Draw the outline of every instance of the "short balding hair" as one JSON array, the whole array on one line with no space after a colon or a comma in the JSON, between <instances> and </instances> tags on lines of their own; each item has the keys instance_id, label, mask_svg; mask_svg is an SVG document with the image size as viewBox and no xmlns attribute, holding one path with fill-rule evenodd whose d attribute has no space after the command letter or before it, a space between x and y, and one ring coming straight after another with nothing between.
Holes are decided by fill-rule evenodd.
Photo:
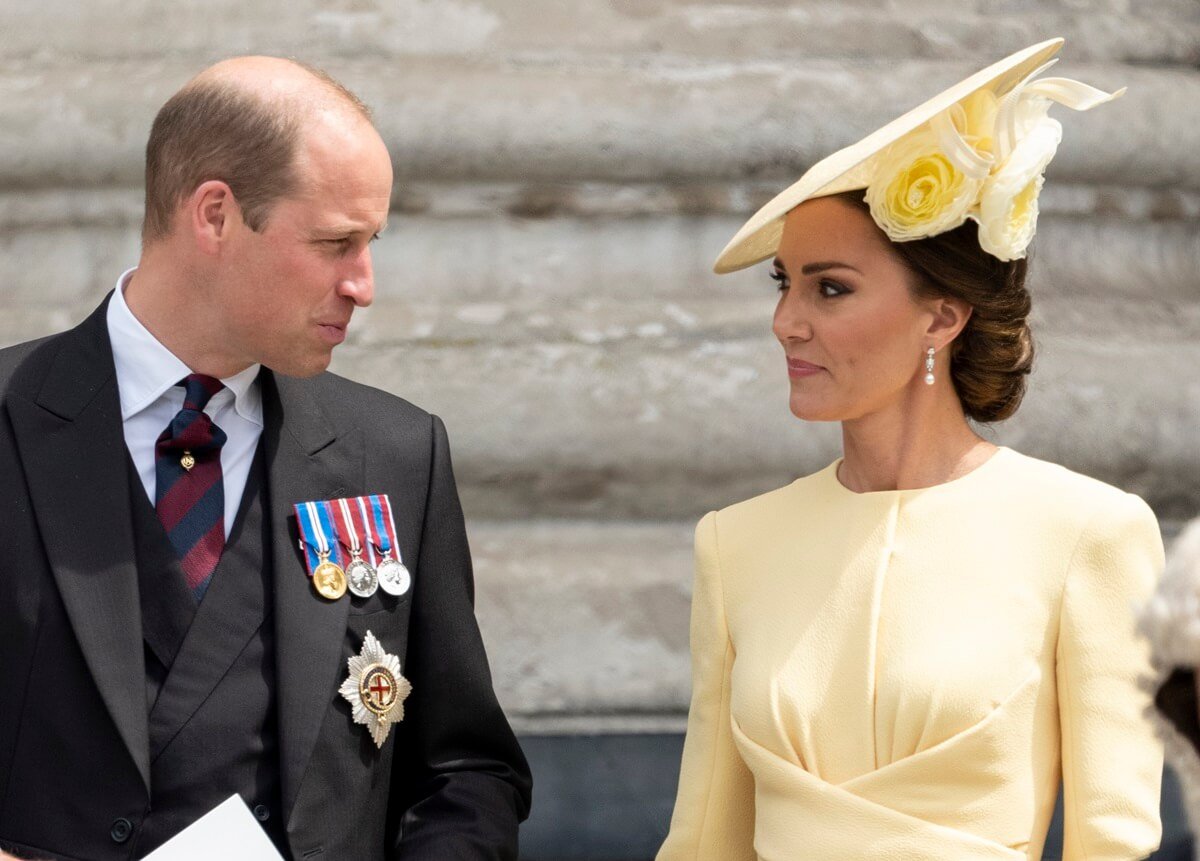
<instances>
[{"instance_id":1,"label":"short balding hair","mask_svg":"<svg viewBox=\"0 0 1200 861\"><path fill-rule=\"evenodd\" d=\"M297 103L281 99L268 101L228 80L215 78L194 80L169 99L154 118L146 149L145 180L145 207L142 236L144 246L170 234L171 219L180 202L204 182L217 179L227 184L241 209L244 222L256 233L264 227L273 203L296 192L299 180L294 166L306 111L297 109ZM370 110L355 94L320 69L296 62L327 87L329 94L370 122Z\"/></svg>"}]
</instances>

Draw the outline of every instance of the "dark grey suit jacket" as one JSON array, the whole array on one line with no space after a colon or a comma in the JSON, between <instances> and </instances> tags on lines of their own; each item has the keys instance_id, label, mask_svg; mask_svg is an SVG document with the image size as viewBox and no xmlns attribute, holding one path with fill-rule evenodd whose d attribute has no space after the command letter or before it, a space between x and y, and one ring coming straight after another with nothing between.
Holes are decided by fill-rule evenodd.
<instances>
[{"instance_id":1,"label":"dark grey suit jacket","mask_svg":"<svg viewBox=\"0 0 1200 861\"><path fill-rule=\"evenodd\" d=\"M516 859L518 824L528 813L531 781L525 759L497 702L474 614L472 568L444 427L439 419L391 395L327 374L303 381L263 371L265 456L275 577L273 591L281 792L288 844L295 859ZM151 800L143 640L125 448L116 379L105 319L107 301L75 330L0 351L0 845L27 854L85 859L134 858L136 840L116 840L120 819L135 831ZM292 508L295 502L385 492L393 502L399 544L413 575L413 587L399 599L379 593L365 601L324 601L313 592L300 555ZM413 688L403 718L379 751L337 691L368 629L400 660Z\"/></svg>"}]
</instances>

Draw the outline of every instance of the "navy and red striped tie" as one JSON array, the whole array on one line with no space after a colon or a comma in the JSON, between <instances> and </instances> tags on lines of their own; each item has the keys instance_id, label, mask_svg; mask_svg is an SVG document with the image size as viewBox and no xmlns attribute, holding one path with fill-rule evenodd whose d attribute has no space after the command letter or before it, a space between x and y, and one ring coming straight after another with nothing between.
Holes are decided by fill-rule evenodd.
<instances>
[{"instance_id":1,"label":"navy and red striped tie","mask_svg":"<svg viewBox=\"0 0 1200 861\"><path fill-rule=\"evenodd\" d=\"M185 388L184 405L156 441L156 512L178 556L189 588L198 601L203 597L225 545L225 507L220 452L227 435L202 411L212 397L225 386L217 379L199 374L191 374L178 384Z\"/></svg>"}]
</instances>

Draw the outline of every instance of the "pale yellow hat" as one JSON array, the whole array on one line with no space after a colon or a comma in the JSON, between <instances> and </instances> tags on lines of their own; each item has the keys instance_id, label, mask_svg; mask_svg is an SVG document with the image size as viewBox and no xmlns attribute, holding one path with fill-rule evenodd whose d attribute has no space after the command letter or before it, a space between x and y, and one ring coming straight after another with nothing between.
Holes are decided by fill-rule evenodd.
<instances>
[{"instance_id":1,"label":"pale yellow hat","mask_svg":"<svg viewBox=\"0 0 1200 861\"><path fill-rule=\"evenodd\" d=\"M805 200L864 188L873 218L894 242L933 236L959 226L968 218L978 221L982 249L1005 261L1023 256L1036 227L1037 201L1043 174L1061 139L1061 125L1046 115L1052 101L1082 111L1121 96L1125 89L1110 94L1066 78L1033 79L1051 65L1065 40L1056 38L1028 47L968 77L856 143L830 155L812 166L798 181L767 203L743 225L719 256L713 269L725 274L763 261L777 253L786 214Z\"/></svg>"}]
</instances>

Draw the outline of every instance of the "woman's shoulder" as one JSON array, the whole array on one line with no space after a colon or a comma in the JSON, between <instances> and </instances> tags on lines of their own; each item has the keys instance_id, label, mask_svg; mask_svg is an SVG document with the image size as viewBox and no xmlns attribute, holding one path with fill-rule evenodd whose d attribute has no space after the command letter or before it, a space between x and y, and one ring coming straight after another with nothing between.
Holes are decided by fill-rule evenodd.
<instances>
[{"instance_id":1,"label":"woman's shoulder","mask_svg":"<svg viewBox=\"0 0 1200 861\"><path fill-rule=\"evenodd\" d=\"M797 528L799 524L811 523L805 512L815 511L813 497L821 483L822 471L797 479L788 484L709 512L697 524L695 534L697 572L721 570L720 560L738 560L727 572L749 568L760 572L762 566L754 561L780 547L782 542L803 544L805 535L811 534L811 530Z\"/></svg>"},{"instance_id":2,"label":"woman's shoulder","mask_svg":"<svg viewBox=\"0 0 1200 861\"><path fill-rule=\"evenodd\" d=\"M998 471L997 480L1008 482L1019 488L1021 496L1035 508L1044 506L1060 513L1074 513L1084 520L1153 517L1148 506L1139 496L1096 478L1054 462L1023 454L1011 449L1001 449L1005 456L1004 469Z\"/></svg>"},{"instance_id":3,"label":"woman's shoulder","mask_svg":"<svg viewBox=\"0 0 1200 861\"><path fill-rule=\"evenodd\" d=\"M802 505L807 501L817 500L828 492L830 480L837 461L819 471L798 478L787 484L726 506L710 514L723 526L736 524L740 522L762 523L776 516L793 516L798 505Z\"/></svg>"},{"instance_id":4,"label":"woman's shoulder","mask_svg":"<svg viewBox=\"0 0 1200 861\"><path fill-rule=\"evenodd\" d=\"M1031 540L1067 553L1068 563L1080 570L1107 572L1102 580L1138 578L1145 572L1154 573L1161 560L1162 536L1155 513L1140 496L1059 464L1011 452L1007 471L1008 493L997 493L1007 510L999 515L1018 528L1027 530ZM1133 558L1149 560L1149 564L1133 564Z\"/></svg>"}]
</instances>

